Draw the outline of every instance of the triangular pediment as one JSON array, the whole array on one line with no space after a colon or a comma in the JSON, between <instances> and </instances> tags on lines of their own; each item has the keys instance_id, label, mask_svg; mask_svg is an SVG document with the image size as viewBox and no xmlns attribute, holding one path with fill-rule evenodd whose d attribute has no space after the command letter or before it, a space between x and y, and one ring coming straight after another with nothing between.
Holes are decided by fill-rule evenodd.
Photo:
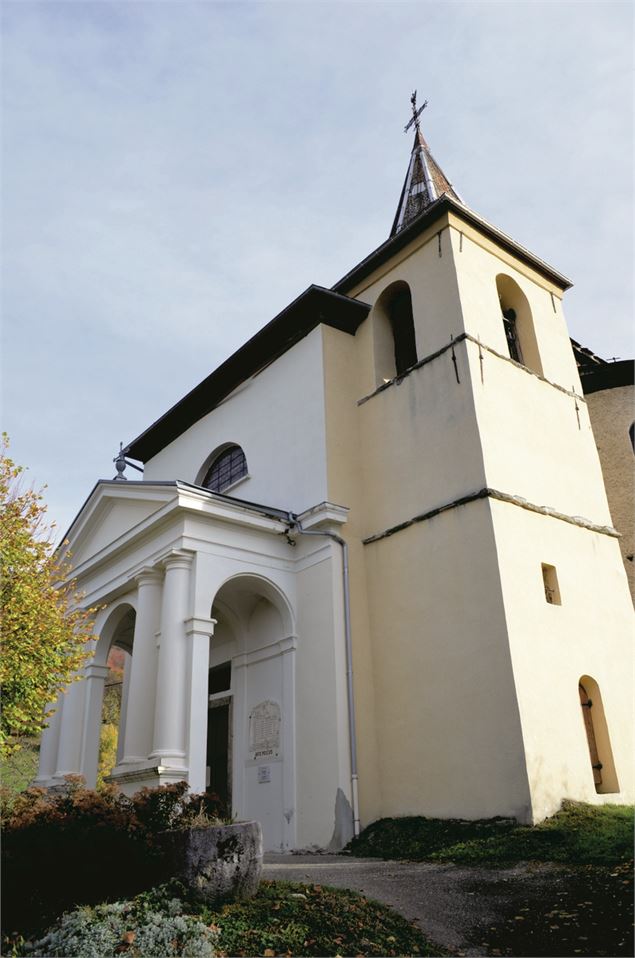
<instances>
[{"instance_id":1,"label":"triangular pediment","mask_svg":"<svg viewBox=\"0 0 635 958\"><path fill-rule=\"evenodd\" d=\"M102 481L96 485L72 524L67 534L61 552L70 556L72 567L76 569L141 526L154 514L159 512L179 494L175 483L159 483Z\"/></svg>"}]
</instances>

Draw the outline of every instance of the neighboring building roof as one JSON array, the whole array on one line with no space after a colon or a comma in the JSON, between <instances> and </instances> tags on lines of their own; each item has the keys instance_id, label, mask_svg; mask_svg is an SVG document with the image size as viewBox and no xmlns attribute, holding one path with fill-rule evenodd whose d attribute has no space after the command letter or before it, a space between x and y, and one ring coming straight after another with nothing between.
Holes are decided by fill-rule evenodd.
<instances>
[{"instance_id":1,"label":"neighboring building roof","mask_svg":"<svg viewBox=\"0 0 635 958\"><path fill-rule=\"evenodd\" d=\"M591 350L574 340L570 339L576 361L579 368L591 365L606 365L608 361L600 357Z\"/></svg>"},{"instance_id":2,"label":"neighboring building roof","mask_svg":"<svg viewBox=\"0 0 635 958\"><path fill-rule=\"evenodd\" d=\"M240 384L257 373L301 339L320 323L334 327L352 335L369 313L370 305L313 284L215 370L123 450L124 455L145 463L162 449L210 411Z\"/></svg>"},{"instance_id":3,"label":"neighboring building roof","mask_svg":"<svg viewBox=\"0 0 635 958\"><path fill-rule=\"evenodd\" d=\"M432 155L420 129L417 128L407 172L390 234L391 238L407 226L437 199L444 194L450 195L459 202L463 202L462 198L453 188L450 182Z\"/></svg>"},{"instance_id":4,"label":"neighboring building roof","mask_svg":"<svg viewBox=\"0 0 635 958\"><path fill-rule=\"evenodd\" d=\"M609 361L600 357L591 350L571 338L571 343L577 365L584 394L625 386L635 385L635 364L634 360Z\"/></svg>"},{"instance_id":5,"label":"neighboring building roof","mask_svg":"<svg viewBox=\"0 0 635 958\"><path fill-rule=\"evenodd\" d=\"M623 360L614 362L601 361L597 363L579 366L578 371L580 375L584 395L608 389L635 385L635 364L633 360Z\"/></svg>"}]
</instances>

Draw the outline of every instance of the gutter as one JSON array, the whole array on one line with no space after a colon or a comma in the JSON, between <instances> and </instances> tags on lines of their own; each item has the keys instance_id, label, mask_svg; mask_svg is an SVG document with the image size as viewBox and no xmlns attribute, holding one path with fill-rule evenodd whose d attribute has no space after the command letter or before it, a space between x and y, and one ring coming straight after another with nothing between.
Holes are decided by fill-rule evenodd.
<instances>
[{"instance_id":1,"label":"gutter","mask_svg":"<svg viewBox=\"0 0 635 958\"><path fill-rule=\"evenodd\" d=\"M348 546L345 540L334 532L321 530L307 530L303 528L297 515L290 512L288 518L290 524L289 531L294 530L303 535L328 537L339 544L342 549L342 573L344 604L344 617L346 664L348 719L349 719L349 737L351 772L351 791L353 822L353 832L355 837L359 836L360 830L358 787L357 742L353 679L352 646L350 612L350 590L349 577Z\"/></svg>"}]
</instances>

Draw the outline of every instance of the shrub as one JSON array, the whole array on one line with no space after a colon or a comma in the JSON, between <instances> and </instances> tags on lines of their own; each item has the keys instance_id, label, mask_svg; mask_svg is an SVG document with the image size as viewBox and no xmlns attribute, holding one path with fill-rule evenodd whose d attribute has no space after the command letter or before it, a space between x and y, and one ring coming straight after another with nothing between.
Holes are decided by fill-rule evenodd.
<instances>
[{"instance_id":1,"label":"shrub","mask_svg":"<svg viewBox=\"0 0 635 958\"><path fill-rule=\"evenodd\" d=\"M64 793L53 794L40 789L30 789L13 799L4 823L3 888L3 925L6 932L39 931L66 910L80 904L90 905L127 897L167 879L167 862L158 836L172 829L219 823L217 802L210 796L186 795L188 785L184 782L161 787L143 789L130 799L107 785L99 792L86 789L78 777L69 776Z\"/></svg>"},{"instance_id":2,"label":"shrub","mask_svg":"<svg viewBox=\"0 0 635 958\"><path fill-rule=\"evenodd\" d=\"M168 956L185 956L189 958L214 958L218 932L195 918L183 913L183 903L177 898L157 895L153 898L140 896L131 902L121 901L92 908L84 906L64 915L48 933L28 950L30 955L84 958L113 958L123 953L132 958L150 958Z\"/></svg>"},{"instance_id":3,"label":"shrub","mask_svg":"<svg viewBox=\"0 0 635 958\"><path fill-rule=\"evenodd\" d=\"M67 908L79 903L95 903L135 892L152 883L153 866L158 864L158 857L149 846L130 801L110 788L99 793L83 788L77 780L71 780L64 794L51 794L39 789L30 789L20 795L13 804L12 814L4 828L3 859L3 925L8 930L43 927Z\"/></svg>"}]
</instances>

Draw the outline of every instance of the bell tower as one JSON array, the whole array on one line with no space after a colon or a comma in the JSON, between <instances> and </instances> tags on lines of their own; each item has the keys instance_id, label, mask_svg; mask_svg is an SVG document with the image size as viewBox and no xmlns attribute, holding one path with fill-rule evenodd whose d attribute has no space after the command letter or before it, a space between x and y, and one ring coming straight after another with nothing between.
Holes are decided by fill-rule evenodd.
<instances>
[{"instance_id":1,"label":"bell tower","mask_svg":"<svg viewBox=\"0 0 635 958\"><path fill-rule=\"evenodd\" d=\"M633 614L590 421L561 307L570 280L466 206L434 158L420 129L420 112L412 95L414 142L390 237L333 288L372 306L348 351L345 382L326 389L330 397L347 393L356 413L357 457L347 470L334 470L328 498L351 505L350 527L360 529L366 589L359 587L352 616L368 621L368 654L373 660L374 702L367 721L374 722L379 802L365 818L412 814L470 818L508 815L535 822L556 811L564 797L592 802L632 800L633 784L629 671ZM336 450L344 447L345 409L331 397L326 421ZM595 752L589 749L588 720L581 708L579 686L595 689ZM598 782L598 763L611 770Z\"/></svg>"}]
</instances>

